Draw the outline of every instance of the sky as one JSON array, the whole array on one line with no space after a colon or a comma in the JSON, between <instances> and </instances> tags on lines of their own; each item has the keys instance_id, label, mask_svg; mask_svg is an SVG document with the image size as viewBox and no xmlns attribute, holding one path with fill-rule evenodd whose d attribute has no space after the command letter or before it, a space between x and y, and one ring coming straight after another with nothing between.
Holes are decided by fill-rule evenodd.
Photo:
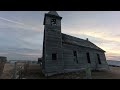
<instances>
[{"instance_id":1,"label":"sky","mask_svg":"<svg viewBox=\"0 0 120 90\"><path fill-rule=\"evenodd\" d=\"M44 27L43 22L44 18L44 14L48 12L49 11L0 11L0 56L6 56L8 60L36 60L40 57L42 56L43 35ZM89 38L89 41L93 42L95 44L106 51L105 55L106 55L107 60L120 60L120 11L57 11L60 16L63 17L61 24L62 29L62 33L68 34L76 37L84 39Z\"/></svg>"}]
</instances>

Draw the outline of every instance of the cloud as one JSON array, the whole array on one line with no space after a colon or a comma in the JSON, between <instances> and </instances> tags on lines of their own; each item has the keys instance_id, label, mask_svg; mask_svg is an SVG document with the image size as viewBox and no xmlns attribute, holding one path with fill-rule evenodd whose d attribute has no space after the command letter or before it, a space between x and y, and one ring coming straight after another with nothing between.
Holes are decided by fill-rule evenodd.
<instances>
[{"instance_id":1,"label":"cloud","mask_svg":"<svg viewBox=\"0 0 120 90\"><path fill-rule=\"evenodd\" d=\"M11 23L5 23L7 22L3 23L2 21L3 25L2 23L4 29L6 25L10 28L10 27L13 28L23 28L25 30L32 30L40 32L43 27L40 25L36 27L31 26L33 25L28 25L17 21L11 20L6 18L0 17L0 19ZM14 24L9 24L12 23Z\"/></svg>"},{"instance_id":2,"label":"cloud","mask_svg":"<svg viewBox=\"0 0 120 90\"><path fill-rule=\"evenodd\" d=\"M30 60L34 59L32 60L37 60L37 57L41 57L42 41L43 35L42 35L43 33L39 31L39 32L34 31L36 30L31 30L27 28L29 30L26 30L26 28L18 28L18 26L13 26L15 27L9 26L11 27L5 27L4 29L4 27L0 29L0 42L1 40L0 49L0 56L7 56L8 58L8 60L13 59L21 59L19 60L25 59Z\"/></svg>"},{"instance_id":3,"label":"cloud","mask_svg":"<svg viewBox=\"0 0 120 90\"><path fill-rule=\"evenodd\" d=\"M16 57L14 58L20 57L19 60L20 58L29 57L36 57L40 55L38 54L41 54L43 40L43 36L44 26L43 27L44 12L0 12L0 42L1 40L0 49L0 55L4 55L3 54L13 58L15 54ZM94 43L98 46L105 50L107 55L107 59L119 59L120 55L120 51L119 53L120 47L120 30L119 32L120 26L120 17L119 19L120 13L118 12L113 14L113 12L86 12L74 12L76 11L71 12L59 11L60 15L63 16L62 23L62 32L76 37L82 38L84 39L89 38L90 41ZM32 50L27 50L30 49ZM40 49L40 53L39 51Z\"/></svg>"},{"instance_id":4,"label":"cloud","mask_svg":"<svg viewBox=\"0 0 120 90\"><path fill-rule=\"evenodd\" d=\"M24 23L22 23L15 21L8 19L1 17L0 18L0 19L13 23L21 25L24 25Z\"/></svg>"},{"instance_id":5,"label":"cloud","mask_svg":"<svg viewBox=\"0 0 120 90\"><path fill-rule=\"evenodd\" d=\"M0 54L0 56L5 56L9 59L8 60L12 59L15 60L21 59L19 60L26 60L24 59L29 60L37 60L37 58L42 56L41 52L42 54L42 50L40 49L35 49L21 48L8 48L4 49L6 48L0 50L2 51Z\"/></svg>"},{"instance_id":6,"label":"cloud","mask_svg":"<svg viewBox=\"0 0 120 90\"><path fill-rule=\"evenodd\" d=\"M77 29L77 28L72 30L72 28L67 28L63 30L65 33L76 37L82 38L84 39L89 38L89 40L101 48L106 51L107 57L107 59L110 59L110 57L117 59L120 58L120 46L119 48L120 44L120 36L119 32L117 33L107 32L107 31L103 29L102 28L103 32L100 31L100 27L99 29L92 29L94 30L88 29ZM112 53L109 53L110 52ZM118 56L115 56L116 55Z\"/></svg>"},{"instance_id":7,"label":"cloud","mask_svg":"<svg viewBox=\"0 0 120 90\"><path fill-rule=\"evenodd\" d=\"M34 59L38 57L41 57L42 49L43 28L43 25L39 24L41 23L36 23L36 21L34 19L30 21L30 19L26 20L27 19L22 19L26 17L20 18L16 18L16 20L13 18L9 17L9 18L0 17L0 40L2 43L0 45L0 55L1 55L5 56L4 55L8 57L8 59L29 59L27 60L34 58ZM33 23L28 23L31 22Z\"/></svg>"},{"instance_id":8,"label":"cloud","mask_svg":"<svg viewBox=\"0 0 120 90\"><path fill-rule=\"evenodd\" d=\"M120 60L120 53L112 52L108 52L107 54L106 52L107 60Z\"/></svg>"}]
</instances>

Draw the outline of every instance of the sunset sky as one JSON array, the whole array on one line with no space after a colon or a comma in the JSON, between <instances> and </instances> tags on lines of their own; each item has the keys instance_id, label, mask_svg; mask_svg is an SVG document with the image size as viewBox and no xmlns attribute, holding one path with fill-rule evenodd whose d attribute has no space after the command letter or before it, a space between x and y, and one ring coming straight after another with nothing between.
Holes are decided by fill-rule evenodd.
<instances>
[{"instance_id":1,"label":"sunset sky","mask_svg":"<svg viewBox=\"0 0 120 90\"><path fill-rule=\"evenodd\" d=\"M44 14L45 13L47 13L49 11L0 11L0 56L7 56L8 58L8 60L17 60L37 60L38 57L41 57L42 53L43 32L44 28L43 24ZM63 16L62 23L62 33L64 33L77 37L84 39L89 38L89 40L106 51L106 54L107 60L120 60L120 11L58 11L58 13L62 18Z\"/></svg>"}]
</instances>

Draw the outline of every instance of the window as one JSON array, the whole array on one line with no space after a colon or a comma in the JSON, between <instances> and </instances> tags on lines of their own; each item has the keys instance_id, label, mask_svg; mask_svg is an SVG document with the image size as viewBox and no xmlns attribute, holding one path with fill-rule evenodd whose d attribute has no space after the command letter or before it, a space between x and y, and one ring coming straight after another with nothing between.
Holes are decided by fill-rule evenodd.
<instances>
[{"instance_id":1,"label":"window","mask_svg":"<svg viewBox=\"0 0 120 90\"><path fill-rule=\"evenodd\" d=\"M77 56L77 52L75 51L73 51L74 58L74 62L75 60L77 64L78 63Z\"/></svg>"},{"instance_id":2,"label":"window","mask_svg":"<svg viewBox=\"0 0 120 90\"><path fill-rule=\"evenodd\" d=\"M90 58L90 57L89 53L86 53L87 57L88 64L89 63L91 63Z\"/></svg>"},{"instance_id":3,"label":"window","mask_svg":"<svg viewBox=\"0 0 120 90\"><path fill-rule=\"evenodd\" d=\"M57 55L58 54L54 53L52 55L52 60L57 60Z\"/></svg>"},{"instance_id":4,"label":"window","mask_svg":"<svg viewBox=\"0 0 120 90\"><path fill-rule=\"evenodd\" d=\"M56 25L56 19L52 19L51 21L51 25Z\"/></svg>"},{"instance_id":5,"label":"window","mask_svg":"<svg viewBox=\"0 0 120 90\"><path fill-rule=\"evenodd\" d=\"M73 51L75 57L77 57L77 52L75 51Z\"/></svg>"},{"instance_id":6,"label":"window","mask_svg":"<svg viewBox=\"0 0 120 90\"><path fill-rule=\"evenodd\" d=\"M97 56L99 64L101 64L101 62L99 54L97 54Z\"/></svg>"}]
</instances>

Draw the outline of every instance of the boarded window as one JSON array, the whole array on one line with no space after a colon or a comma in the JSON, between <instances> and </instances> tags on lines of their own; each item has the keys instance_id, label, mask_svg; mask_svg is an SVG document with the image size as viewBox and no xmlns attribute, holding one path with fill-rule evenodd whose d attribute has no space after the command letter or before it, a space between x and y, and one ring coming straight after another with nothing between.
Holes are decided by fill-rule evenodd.
<instances>
[{"instance_id":1,"label":"boarded window","mask_svg":"<svg viewBox=\"0 0 120 90\"><path fill-rule=\"evenodd\" d=\"M57 55L58 54L54 53L52 55L52 60L57 60Z\"/></svg>"},{"instance_id":2,"label":"boarded window","mask_svg":"<svg viewBox=\"0 0 120 90\"><path fill-rule=\"evenodd\" d=\"M74 59L75 62L78 63L77 56L77 52L75 51L73 51Z\"/></svg>"},{"instance_id":3,"label":"boarded window","mask_svg":"<svg viewBox=\"0 0 120 90\"><path fill-rule=\"evenodd\" d=\"M101 64L100 55L98 54L97 53L98 63Z\"/></svg>"},{"instance_id":4,"label":"boarded window","mask_svg":"<svg viewBox=\"0 0 120 90\"><path fill-rule=\"evenodd\" d=\"M89 63L91 63L90 58L90 57L89 53L86 53L87 57L88 64Z\"/></svg>"}]
</instances>

